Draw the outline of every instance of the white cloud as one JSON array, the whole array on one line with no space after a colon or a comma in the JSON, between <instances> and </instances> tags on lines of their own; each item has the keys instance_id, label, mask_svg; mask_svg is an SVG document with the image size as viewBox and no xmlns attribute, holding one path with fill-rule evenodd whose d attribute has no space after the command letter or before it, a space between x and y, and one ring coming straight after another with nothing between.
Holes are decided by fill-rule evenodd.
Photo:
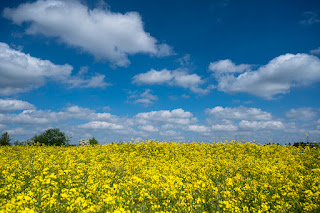
<instances>
[{"instance_id":1,"label":"white cloud","mask_svg":"<svg viewBox=\"0 0 320 213\"><path fill-rule=\"evenodd\" d=\"M214 124L216 125L212 125L211 128L215 131L227 131L225 132L232 131L237 131L238 129L238 127L233 124Z\"/></svg>"},{"instance_id":2,"label":"white cloud","mask_svg":"<svg viewBox=\"0 0 320 213\"><path fill-rule=\"evenodd\" d=\"M149 125L142 125L144 126L139 126L139 129L149 132L157 132L158 130L158 128L153 127L155 126Z\"/></svg>"},{"instance_id":3,"label":"white cloud","mask_svg":"<svg viewBox=\"0 0 320 213\"><path fill-rule=\"evenodd\" d=\"M157 50L158 50L155 55L155 56L159 57L163 57L172 55L176 55L176 53L174 52L172 47L166 44L160 44L162 45L158 45Z\"/></svg>"},{"instance_id":4,"label":"white cloud","mask_svg":"<svg viewBox=\"0 0 320 213\"><path fill-rule=\"evenodd\" d=\"M18 114L0 114L0 121L1 123L14 124L21 124L36 125L47 124L57 122L63 119L64 119L64 113L62 112L55 112L39 110L25 110Z\"/></svg>"},{"instance_id":5,"label":"white cloud","mask_svg":"<svg viewBox=\"0 0 320 213\"><path fill-rule=\"evenodd\" d=\"M105 77L106 76L98 73L93 76L86 77L81 74L79 75L71 76L67 79L64 82L64 83L69 85L69 88L106 88L104 87L109 86L112 84L104 82Z\"/></svg>"},{"instance_id":6,"label":"white cloud","mask_svg":"<svg viewBox=\"0 0 320 213\"><path fill-rule=\"evenodd\" d=\"M243 120L239 123L239 127L242 129L247 130L255 130L264 129L277 130L284 129L284 126L282 122L280 121L251 121Z\"/></svg>"},{"instance_id":7,"label":"white cloud","mask_svg":"<svg viewBox=\"0 0 320 213\"><path fill-rule=\"evenodd\" d=\"M89 108L84 108L77 106L72 106L65 108L64 115L64 117L69 118L74 118L83 120L102 121L112 121L114 122L119 120L120 119L116 116L109 113L98 113L93 110L87 109Z\"/></svg>"},{"instance_id":8,"label":"white cloud","mask_svg":"<svg viewBox=\"0 0 320 213\"><path fill-rule=\"evenodd\" d=\"M158 97L156 95L152 95L151 92L153 92L149 89L146 89L143 93L139 93L136 91L130 91L129 94L128 100L133 100L132 102L136 104L141 104L146 107L148 107L154 104L154 102L158 100ZM129 102L131 101L126 101Z\"/></svg>"},{"instance_id":9,"label":"white cloud","mask_svg":"<svg viewBox=\"0 0 320 213\"><path fill-rule=\"evenodd\" d=\"M175 131L171 130L166 130L168 131L162 131L161 130L160 135L165 136L174 136L175 137L179 135L179 133Z\"/></svg>"},{"instance_id":10,"label":"white cloud","mask_svg":"<svg viewBox=\"0 0 320 213\"><path fill-rule=\"evenodd\" d=\"M73 67L67 64L63 65L56 65L49 61L36 58L17 50L11 48L5 43L0 43L0 95L6 96L18 93L26 92L30 90L44 85L47 80L52 80L69 85L70 88L80 87L81 88L95 88L108 86L109 84L104 81L105 75L97 74L94 76L88 77L81 75L70 76L73 69Z\"/></svg>"},{"instance_id":11,"label":"white cloud","mask_svg":"<svg viewBox=\"0 0 320 213\"><path fill-rule=\"evenodd\" d=\"M202 125L189 125L187 130L194 132L203 133L211 131L209 130L211 129L206 126Z\"/></svg>"},{"instance_id":12,"label":"white cloud","mask_svg":"<svg viewBox=\"0 0 320 213\"><path fill-rule=\"evenodd\" d=\"M192 92L200 94L207 94L213 87L214 86L210 85L205 89L200 88L201 85L205 83L205 82L199 75L195 74L189 74L187 70L188 69L184 69L170 70L164 69L160 71L157 71L153 69L150 70L150 71L136 75L132 78L132 83L134 83L140 85L144 84L145 85L162 84L166 84L172 86L176 86L191 90Z\"/></svg>"},{"instance_id":13,"label":"white cloud","mask_svg":"<svg viewBox=\"0 0 320 213\"><path fill-rule=\"evenodd\" d=\"M287 117L292 119L301 120L312 120L317 118L317 112L315 112L313 108L309 107L304 107L306 108L290 109L286 114Z\"/></svg>"},{"instance_id":14,"label":"white cloud","mask_svg":"<svg viewBox=\"0 0 320 213\"><path fill-rule=\"evenodd\" d=\"M82 67L81 67L77 74L78 75L71 76L67 79L64 82L64 83L69 85L69 88L76 88L74 87L83 88L106 88L104 87L109 86L112 84L104 82L105 77L106 76L98 73L97 73L94 75L90 75L88 74L89 68L88 66L84 66Z\"/></svg>"},{"instance_id":15,"label":"white cloud","mask_svg":"<svg viewBox=\"0 0 320 213\"><path fill-rule=\"evenodd\" d=\"M0 130L7 130L13 135L14 139L24 140L49 128L59 128L64 132L68 132L73 134L72 140L77 143L78 140L89 134L95 137L102 142L119 140L120 136L124 140L128 140L132 137L152 138L170 141L171 140L201 140L205 141L212 140L229 140L239 136L243 139L255 139L260 142L265 142L279 140L287 137L292 140L308 132L312 138L319 136L320 123L318 115L312 122L295 123L289 120L272 120L271 114L256 108L236 107L238 108L218 107L206 110L207 116L207 123L198 120L191 112L180 109L151 111L139 113L135 115L122 117L103 112L96 112L95 110L74 105L68 105L59 111L41 110L24 110L21 112L10 111L5 113L0 113Z\"/></svg>"},{"instance_id":16,"label":"white cloud","mask_svg":"<svg viewBox=\"0 0 320 213\"><path fill-rule=\"evenodd\" d=\"M177 62L181 65L180 66L184 67L188 66L192 66L193 64L191 62L191 58L190 54L185 54L184 56L178 59L177 58Z\"/></svg>"},{"instance_id":17,"label":"white cloud","mask_svg":"<svg viewBox=\"0 0 320 213\"><path fill-rule=\"evenodd\" d=\"M10 112L12 111L28 109L32 110L35 109L35 106L25 101L20 100L8 99L0 99L0 113L6 112Z\"/></svg>"},{"instance_id":18,"label":"white cloud","mask_svg":"<svg viewBox=\"0 0 320 213\"><path fill-rule=\"evenodd\" d=\"M157 71L153 69L150 70L150 71L146 73L142 73L134 76L133 79L133 83L140 84L146 84L150 85L155 84L161 84L165 83L169 81L173 78L172 75L171 71L164 69L160 71Z\"/></svg>"},{"instance_id":19,"label":"white cloud","mask_svg":"<svg viewBox=\"0 0 320 213\"><path fill-rule=\"evenodd\" d=\"M318 23L320 23L320 19L317 13L313 12L309 11L311 12L305 12L303 13L304 19L300 21L301 24L308 25L312 25Z\"/></svg>"},{"instance_id":20,"label":"white cloud","mask_svg":"<svg viewBox=\"0 0 320 213\"><path fill-rule=\"evenodd\" d=\"M311 54L320 54L320 47L318 47L318 48L310 51Z\"/></svg>"},{"instance_id":21,"label":"white cloud","mask_svg":"<svg viewBox=\"0 0 320 213\"><path fill-rule=\"evenodd\" d=\"M55 123L66 120L71 119L75 119L95 121L101 121L118 122L119 118L116 116L109 113L98 113L92 110L86 108L82 108L78 106L71 106L64 109L64 111L54 112L47 110L24 110L18 114L0 114L0 122L3 123L13 124L36 125Z\"/></svg>"},{"instance_id":22,"label":"white cloud","mask_svg":"<svg viewBox=\"0 0 320 213\"><path fill-rule=\"evenodd\" d=\"M232 120L271 120L272 118L271 114L268 112L262 111L261 109L253 108L249 108L241 106L236 108L232 108L226 107L224 108L220 106L215 107L210 109L206 109L206 113L213 116L217 118Z\"/></svg>"},{"instance_id":23,"label":"white cloud","mask_svg":"<svg viewBox=\"0 0 320 213\"><path fill-rule=\"evenodd\" d=\"M128 54L147 53L161 57L173 54L172 48L165 44L158 45L157 40L144 31L144 26L141 16L136 12L128 12L124 14L112 12L107 8L99 7L94 9L90 9L86 6L75 0L66 1L60 0L40 0L30 3L25 3L20 5L14 9L6 8L3 13L4 17L12 20L15 24L30 23L29 27L25 33L32 35L37 34L41 34L49 37L58 38L63 42L71 46L78 47L85 51L90 53L99 59L106 59L117 66L127 66L130 62L128 59Z\"/></svg>"},{"instance_id":24,"label":"white cloud","mask_svg":"<svg viewBox=\"0 0 320 213\"><path fill-rule=\"evenodd\" d=\"M89 69L89 67L87 66L82 66L78 72L78 75L82 75L88 73Z\"/></svg>"},{"instance_id":25,"label":"white cloud","mask_svg":"<svg viewBox=\"0 0 320 213\"><path fill-rule=\"evenodd\" d=\"M41 86L45 83L45 79L61 80L66 78L70 75L73 68L69 64L63 65L56 65L51 62L47 60L42 60L16 50L12 49L5 43L0 43L0 95L11 95L16 93L25 92L30 90Z\"/></svg>"},{"instance_id":26,"label":"white cloud","mask_svg":"<svg viewBox=\"0 0 320 213\"><path fill-rule=\"evenodd\" d=\"M12 129L5 131L10 135L23 135L27 134L32 133L32 131L26 130L22 128L14 128L16 129Z\"/></svg>"},{"instance_id":27,"label":"white cloud","mask_svg":"<svg viewBox=\"0 0 320 213\"><path fill-rule=\"evenodd\" d=\"M191 123L196 121L196 118L194 118L192 113L182 110L184 109L178 108L180 109L175 109L171 111L167 110L154 111L143 113L139 113L133 118L137 120L137 122L142 122L146 123L150 122L169 123L181 125L187 125Z\"/></svg>"},{"instance_id":28,"label":"white cloud","mask_svg":"<svg viewBox=\"0 0 320 213\"><path fill-rule=\"evenodd\" d=\"M260 67L255 71L248 70L236 76L235 74L230 71L221 72L223 71L223 69L217 70L209 67L210 70L214 72L214 76L218 82L218 90L229 93L233 93L244 92L265 98L266 99L272 99L274 95L290 93L290 87L306 86L320 81L320 61L318 57L306 54L286 54L275 58L265 65Z\"/></svg>"},{"instance_id":29,"label":"white cloud","mask_svg":"<svg viewBox=\"0 0 320 213\"><path fill-rule=\"evenodd\" d=\"M103 121L92 121L90 122L85 124L79 125L78 126L79 128L88 129L95 129L93 130L102 129L108 129L117 130L124 129L124 126L122 125L111 123Z\"/></svg>"},{"instance_id":30,"label":"white cloud","mask_svg":"<svg viewBox=\"0 0 320 213\"><path fill-rule=\"evenodd\" d=\"M245 64L235 65L231 60L227 59L226 60L222 60L215 62L211 62L209 66L209 70L210 70L216 73L235 73L242 72L251 68L251 65Z\"/></svg>"}]
</instances>

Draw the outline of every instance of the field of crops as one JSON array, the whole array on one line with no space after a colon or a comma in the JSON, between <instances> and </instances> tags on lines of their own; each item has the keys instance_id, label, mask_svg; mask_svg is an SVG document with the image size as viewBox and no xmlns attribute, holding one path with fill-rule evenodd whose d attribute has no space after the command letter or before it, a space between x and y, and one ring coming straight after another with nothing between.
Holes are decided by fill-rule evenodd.
<instances>
[{"instance_id":1,"label":"field of crops","mask_svg":"<svg viewBox=\"0 0 320 213\"><path fill-rule=\"evenodd\" d=\"M302 148L272 145L259 145L252 143L241 143L229 142L212 144L196 143L133 142L122 144L113 144L98 146L70 147L24 146L0 147L0 212L320 212L320 148Z\"/></svg>"}]
</instances>

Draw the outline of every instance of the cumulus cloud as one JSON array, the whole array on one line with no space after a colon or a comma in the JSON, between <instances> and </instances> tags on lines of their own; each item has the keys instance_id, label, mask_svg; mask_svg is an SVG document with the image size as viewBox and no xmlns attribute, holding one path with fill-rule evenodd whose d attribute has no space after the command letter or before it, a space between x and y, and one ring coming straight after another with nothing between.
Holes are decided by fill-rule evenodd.
<instances>
[{"instance_id":1,"label":"cumulus cloud","mask_svg":"<svg viewBox=\"0 0 320 213\"><path fill-rule=\"evenodd\" d=\"M192 116L194 115L190 112L182 110L184 109L178 108L180 109L168 110L164 110L154 111L142 113L138 113L134 118L137 122L148 123L148 122L169 123L181 125L187 125L193 122L197 121L198 120Z\"/></svg>"},{"instance_id":2,"label":"cumulus cloud","mask_svg":"<svg viewBox=\"0 0 320 213\"><path fill-rule=\"evenodd\" d=\"M295 87L306 86L320 81L320 59L316 56L305 54L286 54L275 58L265 65L260 67L254 71L245 69L241 72L241 65L235 66L239 68L235 68L232 64L228 70L227 66L218 67L219 62L211 63L208 68L213 72L218 84L218 90L229 93L235 93L244 92L258 96L267 99L271 99L276 95L290 93L290 88ZM235 71L240 72L240 74L236 75ZM230 62L226 63L230 64Z\"/></svg>"},{"instance_id":3,"label":"cumulus cloud","mask_svg":"<svg viewBox=\"0 0 320 213\"><path fill-rule=\"evenodd\" d=\"M161 130L160 135L165 136L170 136L173 137L171 136L175 137L179 136L179 133L175 131L171 130L166 130L168 131L162 131Z\"/></svg>"},{"instance_id":4,"label":"cumulus cloud","mask_svg":"<svg viewBox=\"0 0 320 213\"><path fill-rule=\"evenodd\" d=\"M0 121L1 123L14 124L19 124L38 125L47 124L57 122L63 119L64 119L64 113L62 112L54 112L47 110L23 110L21 113L17 114L9 114L11 113L5 114L0 114Z\"/></svg>"},{"instance_id":5,"label":"cumulus cloud","mask_svg":"<svg viewBox=\"0 0 320 213\"><path fill-rule=\"evenodd\" d=\"M309 107L304 107L306 108L290 109L290 111L286 112L286 116L289 118L297 120L312 120L317 118L317 113L313 108Z\"/></svg>"},{"instance_id":6,"label":"cumulus cloud","mask_svg":"<svg viewBox=\"0 0 320 213\"><path fill-rule=\"evenodd\" d=\"M217 131L225 131L229 132L228 131L232 132L233 131L237 131L238 129L238 127L233 124L215 124L211 126L212 130Z\"/></svg>"},{"instance_id":7,"label":"cumulus cloud","mask_svg":"<svg viewBox=\"0 0 320 213\"><path fill-rule=\"evenodd\" d=\"M157 85L166 84L172 86L176 86L191 90L192 92L200 94L207 94L214 87L211 85L206 88L207 89L202 89L200 86L206 82L198 75L194 73L195 74L189 74L187 69L182 69L170 70L164 69L160 71L159 71L152 69L150 71L136 75L132 78L132 83L140 85L148 85L159 84Z\"/></svg>"},{"instance_id":8,"label":"cumulus cloud","mask_svg":"<svg viewBox=\"0 0 320 213\"><path fill-rule=\"evenodd\" d=\"M206 126L202 125L189 125L187 129L188 130L193 132L204 133L211 131L209 130L211 129Z\"/></svg>"},{"instance_id":9,"label":"cumulus cloud","mask_svg":"<svg viewBox=\"0 0 320 213\"><path fill-rule=\"evenodd\" d=\"M245 64L235 65L231 60L227 59L226 60L222 60L215 62L211 62L209 66L209 70L210 70L216 73L216 74L221 73L237 73L242 72L251 68L251 65Z\"/></svg>"},{"instance_id":10,"label":"cumulus cloud","mask_svg":"<svg viewBox=\"0 0 320 213\"><path fill-rule=\"evenodd\" d=\"M83 76L78 76L80 75L68 77L70 78L63 82L69 85L69 88L104 88L111 85L110 83L105 82L105 75L99 74L94 75L96 76L92 76L84 78Z\"/></svg>"},{"instance_id":11,"label":"cumulus cloud","mask_svg":"<svg viewBox=\"0 0 320 213\"><path fill-rule=\"evenodd\" d=\"M89 108L84 108L74 105L75 106L70 106L64 109L64 117L69 118L74 118L82 120L104 121L110 121L115 122L119 121L119 117L116 116L109 113L104 113L106 112L101 113L97 113L96 111L88 109Z\"/></svg>"},{"instance_id":12,"label":"cumulus cloud","mask_svg":"<svg viewBox=\"0 0 320 213\"><path fill-rule=\"evenodd\" d=\"M257 130L262 129L277 130L284 129L284 124L280 121L249 121L243 120L239 123L239 127L242 129L247 130Z\"/></svg>"},{"instance_id":13,"label":"cumulus cloud","mask_svg":"<svg viewBox=\"0 0 320 213\"><path fill-rule=\"evenodd\" d=\"M109 113L98 113L93 110L87 108L83 108L78 106L70 106L63 109L63 111L53 112L49 110L24 110L20 113L16 114L7 113L5 114L0 114L0 122L10 124L20 124L37 125L55 123L70 119L88 120L95 121L101 121L118 122L119 118L116 116Z\"/></svg>"},{"instance_id":14,"label":"cumulus cloud","mask_svg":"<svg viewBox=\"0 0 320 213\"><path fill-rule=\"evenodd\" d=\"M108 60L113 64L117 66L127 66L130 62L127 55L139 53L147 53L161 57L173 54L172 48L166 44L158 44L157 40L144 31L144 25L141 16L136 12L128 12L124 14L112 12L109 8L103 7L99 7L94 9L90 9L79 1L75 0L66 1L60 0L38 0L34 2L21 4L15 9L6 8L3 13L4 17L10 19L16 24L27 23L31 25L26 29L26 33L31 35L40 34L50 37L57 38L63 42L71 46L76 47L93 55L98 59L104 59Z\"/></svg>"},{"instance_id":15,"label":"cumulus cloud","mask_svg":"<svg viewBox=\"0 0 320 213\"><path fill-rule=\"evenodd\" d=\"M97 73L95 76L71 75L73 67L67 64L63 65L56 65L49 61L33 57L28 54L22 52L11 48L5 43L0 43L0 95L6 96L18 93L26 92L44 85L47 80L53 80L67 85L71 88L79 87L80 88L94 88L101 87L103 88L109 84L104 81L105 76Z\"/></svg>"},{"instance_id":16,"label":"cumulus cloud","mask_svg":"<svg viewBox=\"0 0 320 213\"><path fill-rule=\"evenodd\" d=\"M56 65L51 62L47 60L43 60L36 58L17 50L12 49L5 43L0 43L0 95L11 95L16 93L25 92L43 85L46 79L60 80L65 79L70 75L73 68L69 64L63 65Z\"/></svg>"},{"instance_id":17,"label":"cumulus cloud","mask_svg":"<svg viewBox=\"0 0 320 213\"><path fill-rule=\"evenodd\" d=\"M10 99L0 99L0 113L4 113L19 110L23 110L28 109L32 110L36 107L28 102L20 100Z\"/></svg>"},{"instance_id":18,"label":"cumulus cloud","mask_svg":"<svg viewBox=\"0 0 320 213\"><path fill-rule=\"evenodd\" d=\"M176 53L174 52L172 47L166 44L161 44L157 46L157 53L156 51L155 56L159 57L163 57L172 55L176 55Z\"/></svg>"},{"instance_id":19,"label":"cumulus cloud","mask_svg":"<svg viewBox=\"0 0 320 213\"><path fill-rule=\"evenodd\" d=\"M219 106L210 109L206 109L206 113L217 118L231 120L269 120L273 119L271 113L260 110L262 109L253 108L249 108L242 106L235 108L224 107L226 108Z\"/></svg>"},{"instance_id":20,"label":"cumulus cloud","mask_svg":"<svg viewBox=\"0 0 320 213\"><path fill-rule=\"evenodd\" d=\"M158 97L155 95L151 94L152 91L150 89L146 89L143 93L139 93L136 91L131 91L129 92L128 101L126 102L131 102L135 104L141 104L146 107L148 107L154 104L154 102L158 100Z\"/></svg>"},{"instance_id":21,"label":"cumulus cloud","mask_svg":"<svg viewBox=\"0 0 320 213\"><path fill-rule=\"evenodd\" d=\"M71 132L74 136L75 142L86 135L94 135L98 140L104 138L103 140L116 140L122 137L125 141L133 137L151 138L167 140L204 140L208 141L213 139L217 141L234 139L234 136L246 137L251 140L253 135L258 139L265 139L269 140L278 134L282 137L289 135L302 136L307 132L314 137L319 135L319 127L320 121L318 115L310 122L304 123L292 122L288 122L284 119L280 120L273 120L271 114L256 108L247 108L242 106L234 108L224 107L216 107L206 110L207 119L207 123L200 121L190 112L180 108L171 110L163 110L144 112L139 113L135 115L123 117L78 106L70 104L58 111L27 109L23 108L33 108L33 105L25 101L14 100L15 105L9 105L7 110L0 114L0 130L10 132L15 138L24 140L48 128L53 128L57 127L66 132ZM289 112L299 114L301 110L315 112L317 109L299 108L294 111L290 110ZM302 113L302 118L308 119L311 118ZM21 113L14 110L23 110Z\"/></svg>"},{"instance_id":22,"label":"cumulus cloud","mask_svg":"<svg viewBox=\"0 0 320 213\"><path fill-rule=\"evenodd\" d=\"M68 85L69 88L104 88L111 85L110 83L105 82L105 75L104 75L97 73L94 75L89 75L89 68L88 66L85 66L81 67L77 74L69 77L69 78L64 81L64 83Z\"/></svg>"},{"instance_id":23,"label":"cumulus cloud","mask_svg":"<svg viewBox=\"0 0 320 213\"><path fill-rule=\"evenodd\" d=\"M93 130L102 129L108 129L117 130L122 129L125 127L122 125L111 123L104 121L92 121L90 122L85 124L79 125L78 126L79 128L86 129L95 129Z\"/></svg>"},{"instance_id":24,"label":"cumulus cloud","mask_svg":"<svg viewBox=\"0 0 320 213\"><path fill-rule=\"evenodd\" d=\"M157 132L158 130L159 129L151 125L141 125L143 126L139 126L139 129L149 132Z\"/></svg>"}]
</instances>

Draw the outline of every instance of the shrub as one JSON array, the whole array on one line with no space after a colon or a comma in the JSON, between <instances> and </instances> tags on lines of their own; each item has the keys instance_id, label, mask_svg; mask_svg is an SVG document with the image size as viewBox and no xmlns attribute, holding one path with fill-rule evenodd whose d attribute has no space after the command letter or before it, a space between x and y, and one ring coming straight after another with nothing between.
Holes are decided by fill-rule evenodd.
<instances>
[{"instance_id":1,"label":"shrub","mask_svg":"<svg viewBox=\"0 0 320 213\"><path fill-rule=\"evenodd\" d=\"M98 141L93 137L93 138L89 140L89 144L92 145L99 145Z\"/></svg>"},{"instance_id":2,"label":"shrub","mask_svg":"<svg viewBox=\"0 0 320 213\"><path fill-rule=\"evenodd\" d=\"M31 140L27 140L20 143L20 145L30 146L35 144L33 143L35 143L33 139L29 139Z\"/></svg>"},{"instance_id":3,"label":"shrub","mask_svg":"<svg viewBox=\"0 0 320 213\"><path fill-rule=\"evenodd\" d=\"M11 140L9 135L8 132L4 132L6 133L3 133L0 139L0 146L6 146L6 145L10 146L11 145L10 142Z\"/></svg>"},{"instance_id":4,"label":"shrub","mask_svg":"<svg viewBox=\"0 0 320 213\"><path fill-rule=\"evenodd\" d=\"M44 145L53 146L57 146L68 145L68 137L62 132L57 128L53 129L48 129L45 131L40 135L36 135L31 139L35 142L37 142Z\"/></svg>"}]
</instances>

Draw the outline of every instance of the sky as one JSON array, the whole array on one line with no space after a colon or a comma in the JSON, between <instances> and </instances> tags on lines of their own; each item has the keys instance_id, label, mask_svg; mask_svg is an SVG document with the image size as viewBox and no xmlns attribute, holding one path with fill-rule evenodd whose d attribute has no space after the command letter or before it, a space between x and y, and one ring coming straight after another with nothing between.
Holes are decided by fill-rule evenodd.
<instances>
[{"instance_id":1,"label":"sky","mask_svg":"<svg viewBox=\"0 0 320 213\"><path fill-rule=\"evenodd\" d=\"M8 132L13 141L24 141L50 128L58 128L69 136L72 144L78 144L79 139L88 139L94 137L102 144L119 141L140 140L215 142L227 140L254 141L261 143L273 142L283 144L301 141L320 141L320 2L316 0L271 0L265 1L205 0L201 1L181 0L39 0L33 1L13 0L0 2L0 133Z\"/></svg>"}]
</instances>

